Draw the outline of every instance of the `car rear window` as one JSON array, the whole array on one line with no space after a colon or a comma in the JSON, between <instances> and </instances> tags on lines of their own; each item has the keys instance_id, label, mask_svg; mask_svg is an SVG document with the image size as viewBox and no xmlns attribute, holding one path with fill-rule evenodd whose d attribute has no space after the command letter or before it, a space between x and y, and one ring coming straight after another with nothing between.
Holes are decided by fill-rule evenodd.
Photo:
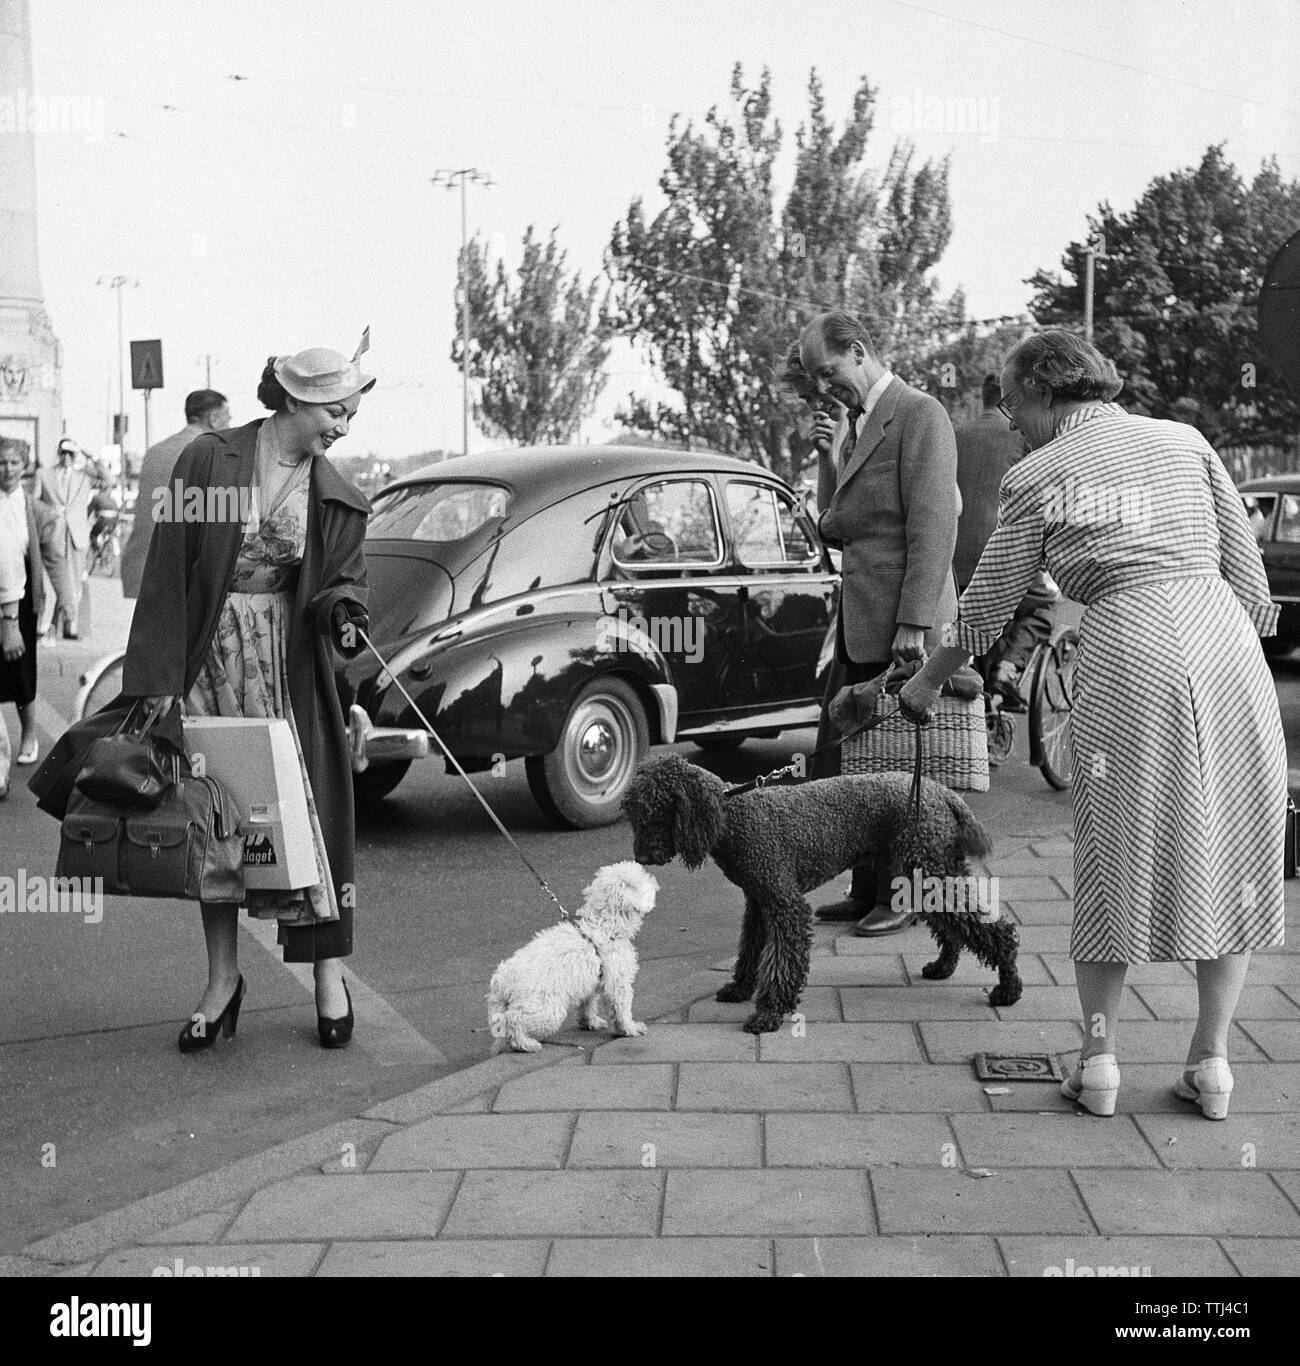
<instances>
[{"instance_id":1,"label":"car rear window","mask_svg":"<svg viewBox=\"0 0 1300 1366\"><path fill-rule=\"evenodd\" d=\"M484 483L448 481L404 487L380 498L370 520L369 535L376 538L407 539L430 542L450 543L466 539L490 521L504 519L514 498L511 490L502 486Z\"/></svg>"}]
</instances>

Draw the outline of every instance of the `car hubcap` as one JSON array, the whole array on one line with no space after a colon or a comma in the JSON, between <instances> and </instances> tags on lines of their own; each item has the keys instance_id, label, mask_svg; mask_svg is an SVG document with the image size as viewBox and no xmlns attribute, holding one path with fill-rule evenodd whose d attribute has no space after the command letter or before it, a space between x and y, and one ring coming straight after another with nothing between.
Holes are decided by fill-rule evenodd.
<instances>
[{"instance_id":1,"label":"car hubcap","mask_svg":"<svg viewBox=\"0 0 1300 1366\"><path fill-rule=\"evenodd\" d=\"M624 787L631 774L636 754L636 729L628 709L616 698L606 696L588 699L575 713L569 730L570 744L566 746L568 776L575 790L587 799L604 800Z\"/></svg>"}]
</instances>

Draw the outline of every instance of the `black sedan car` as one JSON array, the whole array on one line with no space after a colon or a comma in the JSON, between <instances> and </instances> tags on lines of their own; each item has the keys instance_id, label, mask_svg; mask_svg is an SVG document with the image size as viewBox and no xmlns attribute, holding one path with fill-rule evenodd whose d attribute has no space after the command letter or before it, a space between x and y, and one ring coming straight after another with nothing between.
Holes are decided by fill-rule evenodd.
<instances>
[{"instance_id":1,"label":"black sedan car","mask_svg":"<svg viewBox=\"0 0 1300 1366\"><path fill-rule=\"evenodd\" d=\"M1272 599L1280 608L1276 636L1261 639L1265 652L1271 655L1285 654L1300 643L1300 474L1260 477L1242 482L1238 487L1261 550Z\"/></svg>"},{"instance_id":2,"label":"black sedan car","mask_svg":"<svg viewBox=\"0 0 1300 1366\"><path fill-rule=\"evenodd\" d=\"M425 468L377 494L367 537L372 637L393 671L389 674L368 650L339 671L338 683L351 728L357 797L373 801L393 791L415 759L437 752L396 682L400 681L466 771L483 770L523 757L532 794L557 824L581 829L615 821L624 790L650 745L688 738L705 747L732 747L748 737L816 723L822 680L819 675L839 581L809 515L788 485L757 465L709 453L585 446L520 449L455 459Z\"/></svg>"}]
</instances>

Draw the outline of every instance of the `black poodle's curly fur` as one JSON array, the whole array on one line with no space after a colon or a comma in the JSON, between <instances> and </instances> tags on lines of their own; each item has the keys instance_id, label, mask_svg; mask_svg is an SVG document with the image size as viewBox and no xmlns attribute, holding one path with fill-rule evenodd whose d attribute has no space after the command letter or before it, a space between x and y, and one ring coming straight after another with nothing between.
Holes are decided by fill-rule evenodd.
<instances>
[{"instance_id":1,"label":"black poodle's curly fur","mask_svg":"<svg viewBox=\"0 0 1300 1366\"><path fill-rule=\"evenodd\" d=\"M713 774L671 754L642 764L621 805L632 826L634 858L644 865L662 865L679 856L688 868L697 870L710 855L726 877L745 893L745 908L734 978L716 994L720 1001L755 1000L755 1010L743 1027L752 1033L773 1032L797 1006L808 975L812 914L804 894L870 857L887 860L891 876L911 879L916 868L925 876L970 877L970 855L985 855L992 849L988 836L958 795L930 779L922 780L919 823L914 823L910 800L911 778L902 774L829 778L794 786L771 786L723 799L725 785ZM921 912L920 916L939 945L939 957L922 969L924 977L943 980L953 973L963 947L999 974L999 981L988 997L992 1006L1014 1005L1023 990L1016 963L1019 935L1006 921L984 922L971 913Z\"/></svg>"}]
</instances>

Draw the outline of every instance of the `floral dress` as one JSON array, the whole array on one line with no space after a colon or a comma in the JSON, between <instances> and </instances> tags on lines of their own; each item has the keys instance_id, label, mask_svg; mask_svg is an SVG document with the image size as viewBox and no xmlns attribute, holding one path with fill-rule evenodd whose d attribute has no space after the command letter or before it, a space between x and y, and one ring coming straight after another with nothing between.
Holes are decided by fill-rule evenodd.
<instances>
[{"instance_id":1,"label":"floral dress","mask_svg":"<svg viewBox=\"0 0 1300 1366\"><path fill-rule=\"evenodd\" d=\"M281 718L289 722L304 782L318 870L316 885L294 890L248 889L245 902L250 914L289 925L305 926L339 920L339 911L314 799L290 703L287 665L289 630L306 536L311 459L304 459L267 515L263 515L260 488L254 483L252 508L227 596L222 606L216 632L185 705L187 715L201 716Z\"/></svg>"}]
</instances>

